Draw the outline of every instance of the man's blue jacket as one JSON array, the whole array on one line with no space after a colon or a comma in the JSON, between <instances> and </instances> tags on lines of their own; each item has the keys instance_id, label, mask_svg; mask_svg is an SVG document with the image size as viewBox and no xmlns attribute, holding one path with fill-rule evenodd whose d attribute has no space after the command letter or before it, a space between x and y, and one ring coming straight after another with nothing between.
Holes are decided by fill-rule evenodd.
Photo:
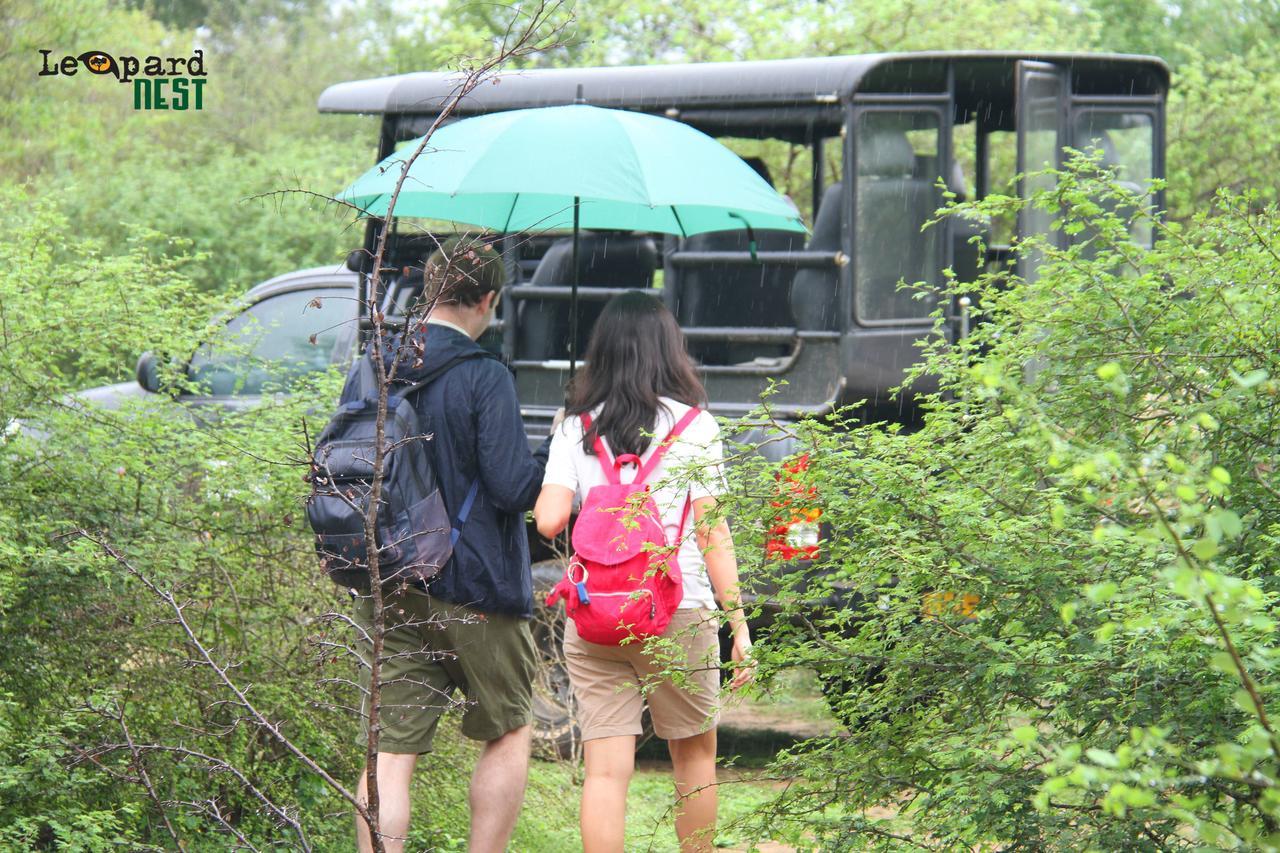
<instances>
[{"instance_id":1,"label":"man's blue jacket","mask_svg":"<svg viewBox=\"0 0 1280 853\"><path fill-rule=\"evenodd\" d=\"M388 342L387 364L398 349L402 354L393 389L403 381L416 382L453 361L458 363L416 395L413 401L424 430L434 437L420 445L431 454L446 507L455 521L472 481L479 476L480 485L477 498L455 546L452 560L429 584L428 593L446 601L473 606L481 611L532 617L532 584L525 512L532 509L540 491L550 443L545 441L535 454L529 449L511 372L495 358L473 357L482 350L469 336L447 326L427 323L412 334L423 344L422 364L414 367L395 337Z\"/></svg>"}]
</instances>

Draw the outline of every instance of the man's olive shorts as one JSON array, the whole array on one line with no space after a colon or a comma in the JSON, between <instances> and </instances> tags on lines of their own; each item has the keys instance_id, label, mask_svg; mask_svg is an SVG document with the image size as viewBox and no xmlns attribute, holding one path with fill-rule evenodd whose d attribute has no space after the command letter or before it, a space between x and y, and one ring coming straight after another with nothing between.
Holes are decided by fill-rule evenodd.
<instances>
[{"instance_id":1,"label":"man's olive shorts","mask_svg":"<svg viewBox=\"0 0 1280 853\"><path fill-rule=\"evenodd\" d=\"M452 698L459 688L465 698L461 732L471 739L489 741L532 722L532 686L536 668L536 652L529 620L501 614L489 614L436 599L414 588L400 588L384 596L385 629L381 683L379 752L413 754L429 752L440 716L457 702ZM366 593L357 599L355 621L361 630L357 643L361 657L362 725L358 743L367 744L371 644L365 635L372 634L372 599Z\"/></svg>"}]
</instances>

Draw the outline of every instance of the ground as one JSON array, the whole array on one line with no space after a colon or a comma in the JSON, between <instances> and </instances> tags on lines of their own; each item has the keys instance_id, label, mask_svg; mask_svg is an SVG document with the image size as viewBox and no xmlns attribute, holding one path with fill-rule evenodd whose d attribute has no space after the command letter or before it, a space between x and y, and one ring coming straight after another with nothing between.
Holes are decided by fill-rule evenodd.
<instances>
[{"instance_id":1,"label":"ground","mask_svg":"<svg viewBox=\"0 0 1280 853\"><path fill-rule=\"evenodd\" d=\"M733 824L772 797L780 782L757 781L752 767L764 765L775 751L803 738L833 732L837 726L826 710L814 675L801 672L774 688L769 695L728 703L720 730L721 755L736 764L721 771L718 847L741 851L752 849ZM463 742L454 729L441 728L435 756L424 757L424 765L415 782L415 815L409 850L465 850L466 827L456 819L466 814L466 787L459 784L473 761L474 749L445 747ZM577 826L580 769L569 761L533 761L524 811L510 849L535 853L559 853L581 849ZM671 815L673 796L670 770L661 741L642 747L629 797L626 850L661 852L677 850ZM783 853L795 848L774 842L760 842L755 849L765 853ZM453 825L443 825L431 815L451 815Z\"/></svg>"}]
</instances>

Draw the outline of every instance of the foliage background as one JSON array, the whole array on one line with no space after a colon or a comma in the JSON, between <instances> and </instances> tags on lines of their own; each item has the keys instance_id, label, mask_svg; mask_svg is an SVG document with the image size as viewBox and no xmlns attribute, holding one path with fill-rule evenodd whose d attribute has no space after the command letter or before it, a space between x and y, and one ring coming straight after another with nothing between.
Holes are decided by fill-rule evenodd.
<instances>
[{"instance_id":1,"label":"foliage background","mask_svg":"<svg viewBox=\"0 0 1280 853\"><path fill-rule=\"evenodd\" d=\"M142 349L188 352L225 301L271 275L337 262L361 239L343 216L304 196L258 197L291 186L332 193L371 162L377 137L373 119L317 115L315 97L330 82L453 65L459 56L483 53L520 8L445 0L0 0L0 424L40 420L46 431L39 442L7 432L0 442L0 845L100 849L171 844L157 809L132 778L139 766L120 752L91 761L78 749L120 737L117 709L141 741L171 732L176 724L192 726L187 744L233 760L277 800L302 813L311 841L320 848L346 845L347 821L333 797L244 726L222 732L225 697L203 672L189 666L163 605L118 566L67 532L77 528L107 532L111 540L143 573L176 590L217 652L236 660L266 710L344 779L355 771L341 688L320 682L319 613L343 605L337 592L319 580L299 520L299 424L334 396L336 376L319 380L287 402L246 413L214 435L144 405L87 414L64 402L68 390L128 379ZM788 57L924 49L1096 49L1163 55L1175 80L1169 113L1169 214L1181 223L1207 212L1220 186L1254 192L1247 200L1223 203L1221 218L1193 233L1207 256L1247 240L1230 223L1275 200L1280 165L1280 7L1275 0L872 0L872 2L578 2L571 40L561 51L531 59L530 66ZM1091 816L1115 816L1114 774L1165 772L1117 757L1113 766L1094 756L1084 774L1061 726L1113 714L1154 725L1140 704L1113 705L1109 686L1091 681L1080 705L1021 706L1001 765L975 741L966 779L888 776L839 790L849 808L894 801L907 786L925 784L957 798L936 797L916 820L939 838L1112 844L1135 825ZM1207 581L1185 578L1182 600L1158 625L1135 622L1143 601L1167 603L1174 576L1143 576L1152 546L1117 536L1089 545L1131 568L1032 590L1044 552L1022 553L1006 540L1092 531L1098 500L1108 490L1062 498L1067 517L1056 521L1053 493L1029 495L1036 508L1013 518L990 543L989 530L966 531L990 547L1010 548L1008 591L1042 597L1040 618L1054 621L1060 643L1052 654L1097 654L1086 637L1117 623L1110 643L1144 649L1158 635L1179 661L1189 720L1221 719L1211 736L1143 734L1133 748L1168 753L1225 741L1249 746L1252 719L1233 697L1231 675L1215 669L1197 596ZM207 67L206 108L201 113L135 113L126 87L105 78L38 78L39 51L184 54L203 47ZM282 829L238 788L188 756L150 755L141 763L166 782L162 797L215 804L253 838L276 843ZM1215 570L1248 583L1226 597L1241 619L1261 619L1271 595L1265 493L1245 488L1235 512L1262 550ZM542 769L518 841L523 850L561 844L571 818L558 769ZM927 467L960 426L940 417L933 444L871 433L858 439L887 471ZM444 805L416 830L420 846L449 849L463 833L461 782L449 773L432 780ZM1082 354L1076 380L1131 383L1118 398L1132 407L1150 360ZM1074 422L1005 373L996 376L992 399L1010 394L1043 444L1051 425ZM1186 827L1215 844L1212 812L1134 801L1154 824ZM1197 444L1188 486L1206 488L1214 466L1246 479L1253 460ZM1044 796L1066 796L1090 819L1058 821L1057 830L1033 806L1047 779L1067 780ZM957 748L972 723L921 728L920 753ZM225 844L209 818L175 827L195 848ZM1100 448L1138 446L1120 424L1090 424ZM1276 269L1259 255L1255 267L1215 272L1231 281L1275 281ZM992 509L978 494L961 491L949 523ZM1261 655L1263 621L1241 625L1247 653ZM986 691L1012 677L994 665L972 676ZM790 824L798 840L829 828L817 816ZM1087 747L1119 756L1120 726ZM918 554L923 589L944 554ZM799 659L809 646L780 637L777 654ZM1226 329L1214 303L1198 339ZM1018 464L1047 463L1046 445L1032 443ZM1229 404L1262 418L1255 391ZM1030 654L1013 627L990 636ZM1035 775L1022 772L1033 749L1051 762ZM903 680L888 702L925 688ZM857 767L855 753L826 767ZM1134 294L1157 305L1158 287Z\"/></svg>"},{"instance_id":2,"label":"foliage background","mask_svg":"<svg viewBox=\"0 0 1280 853\"><path fill-rule=\"evenodd\" d=\"M1011 849L1098 850L1277 849L1280 845L1279 746L1272 714L1276 680L1276 424L1280 222L1275 206L1255 210L1256 198L1222 195L1190 224L1169 226L1151 253L1138 251L1116 209L1135 205L1083 158L1036 200L1081 241L1064 250L1041 241L1022 247L1046 258L1034 285L1001 271L957 290L975 301L978 326L961 345L931 350L926 367L943 381L921 429L908 433L874 424L842 429L811 421L794 428L819 464L795 474L795 489L812 489L833 531L815 567L763 566L754 575L779 584L782 615L759 651L765 680L800 665L818 669L848 736L812 740L778 759L773 770L798 782L754 818L774 833L785 828L828 849L896 849L910 838L948 849L1000 843ZM775 482L776 468L757 463L736 468L735 518L748 516ZM997 216L1022 202L992 196L954 214ZM825 593L839 596L840 607L814 610Z\"/></svg>"}]
</instances>

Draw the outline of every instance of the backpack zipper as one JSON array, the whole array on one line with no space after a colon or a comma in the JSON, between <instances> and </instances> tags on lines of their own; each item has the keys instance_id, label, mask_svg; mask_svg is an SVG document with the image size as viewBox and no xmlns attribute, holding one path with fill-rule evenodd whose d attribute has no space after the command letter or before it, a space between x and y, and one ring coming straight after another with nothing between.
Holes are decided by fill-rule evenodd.
<instances>
[{"instance_id":1,"label":"backpack zipper","mask_svg":"<svg viewBox=\"0 0 1280 853\"><path fill-rule=\"evenodd\" d=\"M656 603L652 591L646 588L641 588L634 591L612 592L599 592L591 593L591 597L611 597L624 596L633 597L639 593L643 593L647 595L649 599L650 619L656 619Z\"/></svg>"}]
</instances>

